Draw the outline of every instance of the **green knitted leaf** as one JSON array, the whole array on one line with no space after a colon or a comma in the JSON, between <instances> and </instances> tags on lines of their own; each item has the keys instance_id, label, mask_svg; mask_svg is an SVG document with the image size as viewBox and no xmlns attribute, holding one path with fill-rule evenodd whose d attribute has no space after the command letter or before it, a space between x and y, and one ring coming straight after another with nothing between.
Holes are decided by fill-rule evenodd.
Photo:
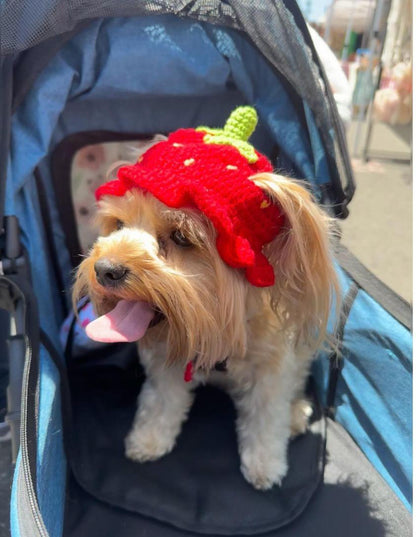
<instances>
[{"instance_id":1,"label":"green knitted leaf","mask_svg":"<svg viewBox=\"0 0 416 537\"><path fill-rule=\"evenodd\" d=\"M248 143L248 139L254 131L258 121L258 117L255 109L248 106L241 106L232 112L223 129L214 129L206 127L198 127L196 131L204 131L208 134L204 137L204 142L209 144L232 145L251 163L257 162L258 158L253 146Z\"/></svg>"}]
</instances>

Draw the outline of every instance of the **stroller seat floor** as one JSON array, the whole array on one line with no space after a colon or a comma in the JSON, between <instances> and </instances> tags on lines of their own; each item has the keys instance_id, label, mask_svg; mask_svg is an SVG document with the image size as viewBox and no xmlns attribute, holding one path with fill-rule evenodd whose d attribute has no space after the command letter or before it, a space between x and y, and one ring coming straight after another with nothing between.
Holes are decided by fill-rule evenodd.
<instances>
[{"instance_id":1,"label":"stroller seat floor","mask_svg":"<svg viewBox=\"0 0 416 537\"><path fill-rule=\"evenodd\" d=\"M291 442L289 449L289 472L282 485L266 492L257 491L244 481L240 471L234 420L234 409L228 397L218 390L209 387L198 390L194 406L172 453L155 462L137 464L125 458L123 441L133 420L138 392L143 376L138 366L134 348L120 346L110 360L102 355L96 363L91 357L69 371L73 420L68 451L71 469L68 483L64 537L73 537L90 535L130 537L141 535L160 537L187 535L236 535L305 536L404 537L411 534L411 519L409 514L340 425L328 420L326 424L317 404L308 432Z\"/></svg>"}]
</instances>

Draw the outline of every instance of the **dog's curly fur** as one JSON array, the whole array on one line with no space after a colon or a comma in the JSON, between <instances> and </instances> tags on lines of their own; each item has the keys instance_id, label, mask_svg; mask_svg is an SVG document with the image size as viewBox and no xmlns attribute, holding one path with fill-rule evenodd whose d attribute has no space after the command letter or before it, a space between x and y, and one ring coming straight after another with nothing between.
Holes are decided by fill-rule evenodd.
<instances>
[{"instance_id":1,"label":"dog's curly fur","mask_svg":"<svg viewBox=\"0 0 416 537\"><path fill-rule=\"evenodd\" d=\"M107 196L99 202L98 216L101 234L77 272L74 294L75 303L82 295L89 295L98 314L109 312L120 299L147 301L164 314L164 320L149 330L140 342L140 356L148 377L140 394L134 423L125 443L127 457L137 461L155 460L171 451L192 403L194 389L199 383L212 382L222 385L231 395L237 410L237 428L242 471L246 479L258 489L267 489L281 482L287 471L287 447L290 436L305 430L310 408L303 398L304 385L314 353L325 340L326 325L338 286L331 256L329 233L330 220L311 198L309 192L299 183L274 174L266 173L253 176L253 180L284 213L286 222L284 230L263 250L275 270L275 285L268 288L254 287L247 282L242 271L230 268L220 258L215 246L216 233L210 221L202 214L192 209L178 210L168 208L148 193L133 189L122 197ZM111 258L129 269L122 286L112 289L99 285L93 265L101 258ZM195 359L195 373L192 382L186 384L183 379L185 364ZM172 241L172 233L179 229L191 245L184 247ZM213 370L214 365L227 358L227 370L225 374Z\"/></svg>"}]
</instances>

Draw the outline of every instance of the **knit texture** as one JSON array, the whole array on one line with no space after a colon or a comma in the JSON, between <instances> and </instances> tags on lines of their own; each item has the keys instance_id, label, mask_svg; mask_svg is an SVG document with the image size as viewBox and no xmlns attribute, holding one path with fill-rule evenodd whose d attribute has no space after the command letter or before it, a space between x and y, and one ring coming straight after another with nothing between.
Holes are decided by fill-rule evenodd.
<instances>
[{"instance_id":1,"label":"knit texture","mask_svg":"<svg viewBox=\"0 0 416 537\"><path fill-rule=\"evenodd\" d=\"M246 106L242 106L233 111L226 123L223 129L214 129L207 127L199 127L195 130L206 132L203 139L204 143L231 145L237 148L240 153L247 159L249 163L254 163L259 159L253 146L248 143L248 139L254 131L258 120L257 114L254 108Z\"/></svg>"},{"instance_id":2,"label":"knit texture","mask_svg":"<svg viewBox=\"0 0 416 537\"><path fill-rule=\"evenodd\" d=\"M196 208L210 219L217 232L216 247L223 261L231 267L245 270L246 279L253 285L261 287L274 285L274 270L262 252L262 247L272 241L280 231L284 218L280 210L248 177L260 172L272 172L272 167L267 158L253 149L256 159L250 163L245 156L246 151L240 152L239 146L244 140L236 139L234 144L227 133L227 142L206 142L207 131L201 130L181 129L171 134L166 141L159 142L148 150L135 165L122 167L118 173L118 179L107 183L98 188L96 192L97 201L106 195L121 196L131 189L138 188L149 192L163 203L172 208Z\"/></svg>"}]
</instances>

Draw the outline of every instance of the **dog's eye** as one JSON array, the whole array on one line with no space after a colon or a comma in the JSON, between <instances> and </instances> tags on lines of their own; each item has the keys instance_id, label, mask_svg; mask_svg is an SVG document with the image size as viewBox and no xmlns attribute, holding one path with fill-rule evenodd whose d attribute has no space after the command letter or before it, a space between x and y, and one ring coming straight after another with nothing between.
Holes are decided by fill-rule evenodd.
<instances>
[{"instance_id":1,"label":"dog's eye","mask_svg":"<svg viewBox=\"0 0 416 537\"><path fill-rule=\"evenodd\" d=\"M178 246L185 247L183 248L192 246L192 244L183 233L179 230L174 230L176 231L173 231L170 237Z\"/></svg>"},{"instance_id":2,"label":"dog's eye","mask_svg":"<svg viewBox=\"0 0 416 537\"><path fill-rule=\"evenodd\" d=\"M116 224L116 226L117 230L121 230L124 226L124 224L121 220L117 219Z\"/></svg>"}]
</instances>

